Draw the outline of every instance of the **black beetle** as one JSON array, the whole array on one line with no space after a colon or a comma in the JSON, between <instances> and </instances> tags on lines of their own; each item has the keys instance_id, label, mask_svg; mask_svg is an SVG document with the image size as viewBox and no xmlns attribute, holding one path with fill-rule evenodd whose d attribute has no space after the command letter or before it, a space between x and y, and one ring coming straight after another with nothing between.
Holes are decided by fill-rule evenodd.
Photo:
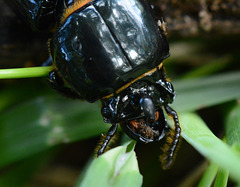
<instances>
[{"instance_id":1,"label":"black beetle","mask_svg":"<svg viewBox=\"0 0 240 187\"><path fill-rule=\"evenodd\" d=\"M52 88L64 95L73 98L80 98L92 102L99 100L103 103L101 112L105 122L112 124L101 147L98 152L98 156L102 154L110 140L117 130L118 123L128 136L136 140L145 143L160 141L164 136L170 136L164 149L166 156L162 159L165 169L171 164L176 147L179 141L181 129L179 123L177 114L168 104L173 102L175 94L172 84L167 80L163 67L162 61L169 56L169 46L165 35L158 22L151 12L150 6L143 0L67 0L63 1L57 0L15 0L15 4L24 15L34 30L54 30L54 33L49 43L50 54L54 65L54 69L49 75L49 82ZM175 126L175 130L170 130L166 122L163 109L173 118Z\"/></svg>"}]
</instances>

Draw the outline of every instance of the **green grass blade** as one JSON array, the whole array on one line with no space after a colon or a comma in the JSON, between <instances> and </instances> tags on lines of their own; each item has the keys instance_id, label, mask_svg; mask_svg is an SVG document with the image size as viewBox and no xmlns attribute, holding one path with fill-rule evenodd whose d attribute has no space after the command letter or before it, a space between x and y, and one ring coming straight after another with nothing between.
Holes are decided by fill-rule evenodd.
<instances>
[{"instance_id":1,"label":"green grass blade","mask_svg":"<svg viewBox=\"0 0 240 187\"><path fill-rule=\"evenodd\" d=\"M210 160L214 162L220 166L222 168L227 170L229 169L231 175L236 181L240 182L240 174L239 170L240 166L240 156L237 152L232 150L229 146L215 136L208 128L205 124L202 119L199 118L196 114L192 113L185 113L181 115L180 116L182 131L182 135L184 138L186 140L196 149L203 155Z\"/></svg>"},{"instance_id":2,"label":"green grass blade","mask_svg":"<svg viewBox=\"0 0 240 187\"><path fill-rule=\"evenodd\" d=\"M200 182L199 183L198 187L211 187L212 184L214 180L216 175L217 175L218 167L218 165L213 162L210 163L210 164L204 173L204 174Z\"/></svg>"},{"instance_id":3,"label":"green grass blade","mask_svg":"<svg viewBox=\"0 0 240 187\"><path fill-rule=\"evenodd\" d=\"M235 72L223 74L207 77L197 79L189 80L184 80L172 82L177 93L176 99L173 104L173 107L178 111L193 111L201 108L210 106L240 98L240 71Z\"/></svg>"},{"instance_id":4,"label":"green grass blade","mask_svg":"<svg viewBox=\"0 0 240 187\"><path fill-rule=\"evenodd\" d=\"M29 78L38 77L47 76L50 71L51 71L52 67L53 66L48 66L46 67L34 67L20 68L4 69L0 69L0 79L7 79L24 78Z\"/></svg>"},{"instance_id":5,"label":"green grass blade","mask_svg":"<svg viewBox=\"0 0 240 187\"><path fill-rule=\"evenodd\" d=\"M214 185L214 187L226 187L227 185L229 173L229 170L221 169L220 169L217 175Z\"/></svg>"}]
</instances>

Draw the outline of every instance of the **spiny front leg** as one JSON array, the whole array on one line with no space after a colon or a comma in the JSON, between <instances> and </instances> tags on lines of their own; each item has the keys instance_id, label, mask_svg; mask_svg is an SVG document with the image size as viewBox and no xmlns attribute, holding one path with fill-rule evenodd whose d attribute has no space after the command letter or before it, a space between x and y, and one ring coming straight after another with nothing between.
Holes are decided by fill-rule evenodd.
<instances>
[{"instance_id":1,"label":"spiny front leg","mask_svg":"<svg viewBox=\"0 0 240 187\"><path fill-rule=\"evenodd\" d=\"M161 160L163 169L166 169L170 167L174 159L175 154L177 149L178 144L179 144L181 132L181 128L179 122L178 116L175 110L174 110L170 107L167 105L164 106L167 113L169 115L173 118L175 127L175 129L170 129L168 133L166 135L166 143L163 147L163 155L161 155L160 160Z\"/></svg>"}]
</instances>

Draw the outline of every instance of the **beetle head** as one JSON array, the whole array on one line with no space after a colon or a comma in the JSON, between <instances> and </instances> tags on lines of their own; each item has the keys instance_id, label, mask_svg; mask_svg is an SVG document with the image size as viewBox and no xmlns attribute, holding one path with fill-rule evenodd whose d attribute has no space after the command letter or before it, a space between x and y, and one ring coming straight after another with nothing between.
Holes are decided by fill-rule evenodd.
<instances>
[{"instance_id":1,"label":"beetle head","mask_svg":"<svg viewBox=\"0 0 240 187\"><path fill-rule=\"evenodd\" d=\"M105 122L110 123L119 123L127 135L136 140L143 142L151 142L160 140L164 136L166 132L167 126L165 118L163 111L163 106L173 101L175 94L171 83L163 79L159 79L156 81L151 81L144 79L146 80L140 80L134 83L126 89L110 98L102 100L102 113Z\"/></svg>"}]
</instances>

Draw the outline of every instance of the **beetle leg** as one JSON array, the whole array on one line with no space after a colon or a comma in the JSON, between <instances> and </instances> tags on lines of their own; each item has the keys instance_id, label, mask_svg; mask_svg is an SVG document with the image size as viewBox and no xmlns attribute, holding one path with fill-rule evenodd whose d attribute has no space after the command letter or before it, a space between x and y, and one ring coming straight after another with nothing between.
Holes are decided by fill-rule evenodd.
<instances>
[{"instance_id":1,"label":"beetle leg","mask_svg":"<svg viewBox=\"0 0 240 187\"><path fill-rule=\"evenodd\" d=\"M115 134L117 130L118 125L119 124L116 123L112 124L112 125L108 131L104 141L103 142L99 150L98 151L97 155L98 157L104 153L104 151L111 139Z\"/></svg>"},{"instance_id":2,"label":"beetle leg","mask_svg":"<svg viewBox=\"0 0 240 187\"><path fill-rule=\"evenodd\" d=\"M51 88L55 90L62 95L66 97L72 98L75 99L81 99L81 96L74 91L70 88L65 86L65 84L63 80L57 72L57 71L54 70L50 72L48 76L48 81L50 85Z\"/></svg>"},{"instance_id":3,"label":"beetle leg","mask_svg":"<svg viewBox=\"0 0 240 187\"><path fill-rule=\"evenodd\" d=\"M163 165L163 169L167 169L172 163L174 158L175 151L176 153L177 146L180 140L181 128L179 122L178 116L175 110L174 110L170 107L167 105L164 106L164 107L168 115L169 115L174 118L172 119L174 120L175 128L174 130L170 130L168 134L170 136L168 137L167 138L167 142L164 148L163 147L164 153L164 155L161 160Z\"/></svg>"}]
</instances>

